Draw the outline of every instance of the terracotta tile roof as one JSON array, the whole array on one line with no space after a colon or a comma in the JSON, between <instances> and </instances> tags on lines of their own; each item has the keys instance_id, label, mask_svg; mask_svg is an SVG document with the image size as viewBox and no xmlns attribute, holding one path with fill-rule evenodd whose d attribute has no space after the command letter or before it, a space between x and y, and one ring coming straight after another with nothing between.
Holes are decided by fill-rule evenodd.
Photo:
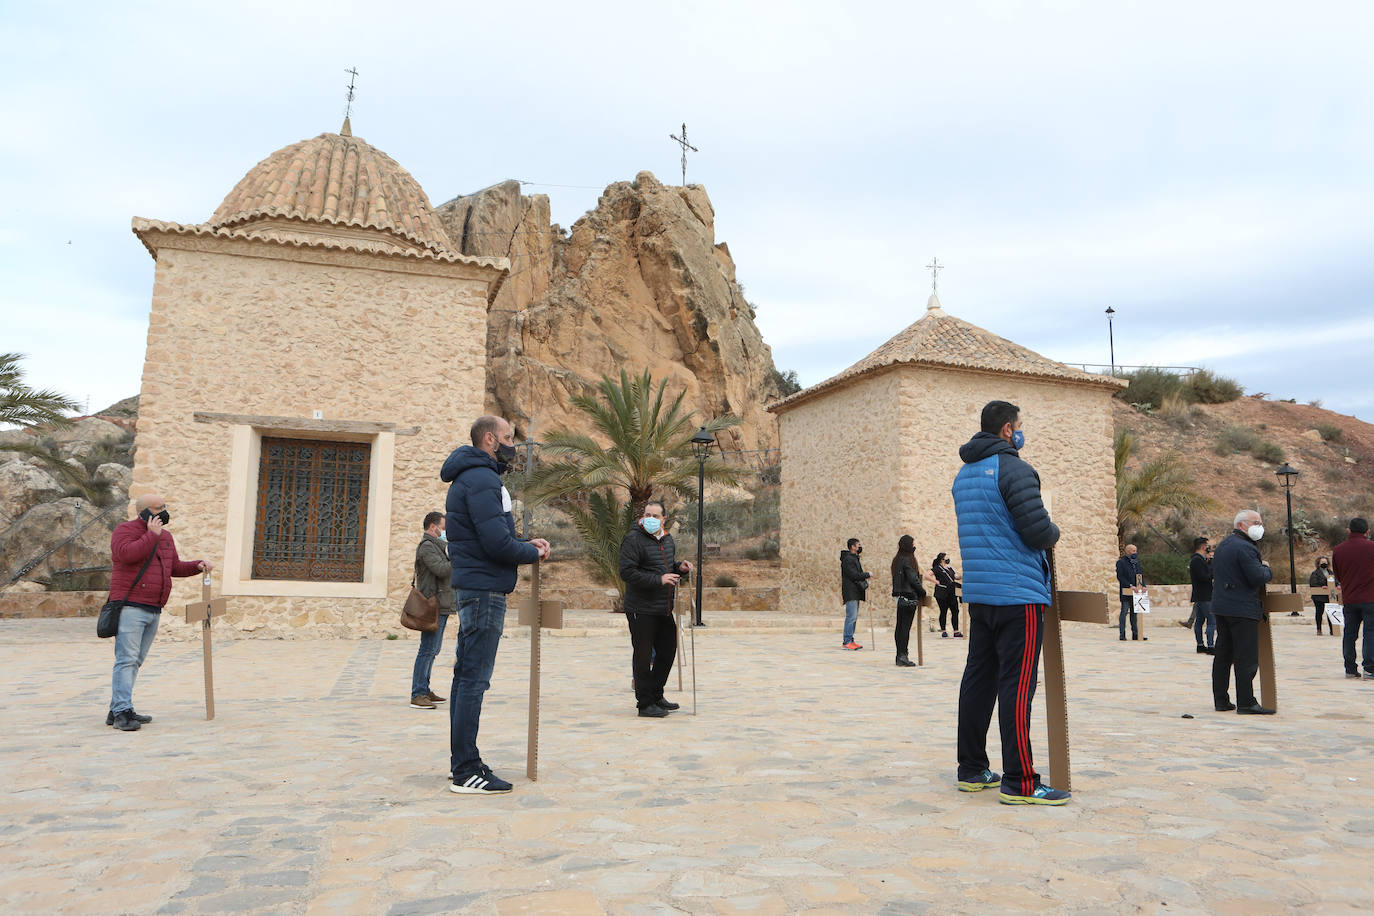
<instances>
[{"instance_id":1,"label":"terracotta tile roof","mask_svg":"<svg viewBox=\"0 0 1374 916\"><path fill-rule=\"evenodd\" d=\"M287 220L378 231L396 237L399 247L421 247L441 256L455 251L423 190L411 175L389 156L349 133L346 125L344 134L325 133L278 150L252 168L222 202L207 225L216 229L242 227L267 218L276 223Z\"/></svg>"},{"instance_id":2,"label":"terracotta tile roof","mask_svg":"<svg viewBox=\"0 0 1374 916\"><path fill-rule=\"evenodd\" d=\"M1051 360L1026 348L944 312L937 297L932 294L925 315L851 367L829 379L768 405L768 411L780 413L826 391L843 385L866 374L900 364L974 370L1064 381L1071 384L1090 385L1113 389L1125 387L1126 381L1082 371Z\"/></svg>"}]
</instances>

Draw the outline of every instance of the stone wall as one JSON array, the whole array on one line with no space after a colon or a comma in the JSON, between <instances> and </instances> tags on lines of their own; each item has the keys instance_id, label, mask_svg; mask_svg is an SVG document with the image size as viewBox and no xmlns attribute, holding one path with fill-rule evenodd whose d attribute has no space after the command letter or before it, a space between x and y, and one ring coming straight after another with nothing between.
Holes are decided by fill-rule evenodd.
<instances>
[{"instance_id":1,"label":"stone wall","mask_svg":"<svg viewBox=\"0 0 1374 916\"><path fill-rule=\"evenodd\" d=\"M466 442L467 428L483 408L487 273L471 267L360 253L285 248L269 243L160 237L142 388L131 499L155 489L168 500L180 555L187 559L210 558L223 569L230 515L242 509L229 503L232 424L195 422L196 411L309 419L318 409L326 420L374 421L418 428L418 435L395 435L394 481L388 517L381 518L386 544L383 594L365 598L301 595L238 595L230 599L227 623L242 630L277 636L311 624L314 635L359 635L386 629L407 593L423 514L442 508L446 486L437 478L440 464L453 448ZM168 604L175 608L200 595L199 578L180 581ZM370 493L369 512L383 512L384 494ZM188 626L170 614L163 626L171 631Z\"/></svg>"},{"instance_id":2,"label":"stone wall","mask_svg":"<svg viewBox=\"0 0 1374 916\"><path fill-rule=\"evenodd\" d=\"M925 570L937 552L946 551L962 569L950 486L961 464L957 450L977 431L982 405L997 398L1020 405L1028 442L1022 454L1039 471L1051 514L1063 533L1056 554L1062 588L1111 592L1115 559L1115 503L1110 396L1109 390L981 372L901 366L875 373L784 412L780 420L785 465L782 504L782 608L793 613L818 604L836 606L839 602L837 553L848 536L860 537L866 545L865 568L875 573L870 599L891 605L888 565L902 533L915 537L919 564Z\"/></svg>"}]
</instances>

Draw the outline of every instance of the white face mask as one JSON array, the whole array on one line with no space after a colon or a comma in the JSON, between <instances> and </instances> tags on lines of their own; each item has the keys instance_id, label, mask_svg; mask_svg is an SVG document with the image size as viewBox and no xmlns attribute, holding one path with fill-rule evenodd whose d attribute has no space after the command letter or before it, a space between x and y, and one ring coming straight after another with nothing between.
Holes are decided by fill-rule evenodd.
<instances>
[{"instance_id":1,"label":"white face mask","mask_svg":"<svg viewBox=\"0 0 1374 916\"><path fill-rule=\"evenodd\" d=\"M1252 525L1247 529L1247 533L1251 540L1256 541L1260 541L1263 537L1265 529L1262 525Z\"/></svg>"}]
</instances>

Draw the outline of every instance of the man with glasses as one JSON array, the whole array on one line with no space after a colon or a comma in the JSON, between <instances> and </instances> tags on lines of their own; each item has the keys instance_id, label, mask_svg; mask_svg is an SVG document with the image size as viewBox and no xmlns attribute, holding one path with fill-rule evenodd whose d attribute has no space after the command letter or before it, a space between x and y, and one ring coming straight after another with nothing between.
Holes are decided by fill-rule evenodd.
<instances>
[{"instance_id":1,"label":"man with glasses","mask_svg":"<svg viewBox=\"0 0 1374 916\"><path fill-rule=\"evenodd\" d=\"M210 572L214 567L208 560L183 561L179 558L172 534L163 527L171 520L166 501L159 495L151 493L139 497L135 504L137 517L116 527L111 538L112 571L109 601L125 600L115 640L115 660L112 679L112 697L105 724L124 731L136 731L153 718L135 712L132 702L132 692L138 672L146 658L157 631L162 610L170 596L173 578L193 576L200 572Z\"/></svg>"}]
</instances>

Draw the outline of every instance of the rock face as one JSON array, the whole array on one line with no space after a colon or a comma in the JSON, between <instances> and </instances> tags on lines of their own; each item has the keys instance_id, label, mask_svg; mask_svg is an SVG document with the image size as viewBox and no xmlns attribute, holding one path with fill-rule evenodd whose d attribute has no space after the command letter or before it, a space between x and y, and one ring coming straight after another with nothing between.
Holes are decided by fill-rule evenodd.
<instances>
[{"instance_id":1,"label":"rock face","mask_svg":"<svg viewBox=\"0 0 1374 916\"><path fill-rule=\"evenodd\" d=\"M25 578L42 582L58 580L75 575L84 577L81 583L84 587L107 588L109 580L110 538L114 527L126 519L122 507L108 511L79 498L65 498L36 506L23 515L16 523L0 532L0 557L4 557L6 569L0 570L0 584L7 583L20 567L52 548L58 548L27 573ZM56 546L76 534L69 544Z\"/></svg>"},{"instance_id":2,"label":"rock face","mask_svg":"<svg viewBox=\"0 0 1374 916\"><path fill-rule=\"evenodd\" d=\"M0 525L7 525L18 519L39 504L60 498L64 491L62 485L44 470L24 461L14 460L0 466Z\"/></svg>"},{"instance_id":3,"label":"rock face","mask_svg":"<svg viewBox=\"0 0 1374 916\"><path fill-rule=\"evenodd\" d=\"M522 196L518 182L508 181L442 205L436 210L454 245L466 254L508 257L512 272L490 308L488 329L487 408L514 420L522 433L535 420L535 435L555 427L589 432L587 421L570 404L572 395L592 392L602 376L649 369L655 380L667 379L669 392L686 390L685 404L701 419L728 413L741 417L741 426L722 434L722 443L731 448L773 448L777 443L776 421L762 406L778 397L771 354L754 323L754 311L742 294L727 245L714 241L714 208L700 186L666 187L646 171L632 181L609 185L596 206L565 234L550 222L547 196Z\"/></svg>"}]
</instances>

